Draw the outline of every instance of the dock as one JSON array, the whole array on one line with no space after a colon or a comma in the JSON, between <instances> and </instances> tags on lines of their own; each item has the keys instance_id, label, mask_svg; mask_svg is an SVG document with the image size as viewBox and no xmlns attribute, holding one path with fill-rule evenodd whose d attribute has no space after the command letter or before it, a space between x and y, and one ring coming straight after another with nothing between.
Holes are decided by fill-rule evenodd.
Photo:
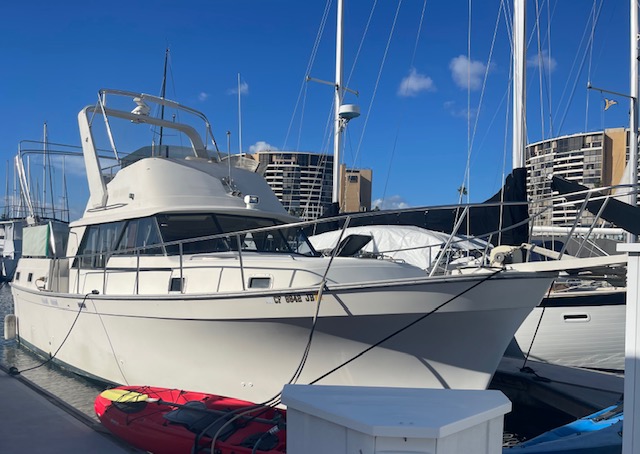
<instances>
[{"instance_id":1,"label":"dock","mask_svg":"<svg viewBox=\"0 0 640 454\"><path fill-rule=\"evenodd\" d=\"M6 453L23 452L38 453L89 452L95 454L138 454L142 452L125 444L108 433L100 424L78 410L60 400L48 392L21 376L10 376L5 368L0 365L0 393L2 400L0 407L0 452Z\"/></svg>"},{"instance_id":2,"label":"dock","mask_svg":"<svg viewBox=\"0 0 640 454\"><path fill-rule=\"evenodd\" d=\"M529 360L525 362L523 358L509 357L505 356L501 361L489 388L501 390L513 403L520 403L534 407L551 408L563 413L572 418L580 418L617 403L624 397L624 375L551 364Z\"/></svg>"}]
</instances>

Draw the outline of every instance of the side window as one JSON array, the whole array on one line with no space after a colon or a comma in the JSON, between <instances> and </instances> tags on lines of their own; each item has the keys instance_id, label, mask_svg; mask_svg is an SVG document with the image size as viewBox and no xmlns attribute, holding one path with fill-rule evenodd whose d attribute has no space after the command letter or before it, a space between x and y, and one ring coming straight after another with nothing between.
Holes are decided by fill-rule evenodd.
<instances>
[{"instance_id":1,"label":"side window","mask_svg":"<svg viewBox=\"0 0 640 454\"><path fill-rule=\"evenodd\" d=\"M162 237L165 243L169 243L183 241L182 245L183 253L188 254L208 253L212 252L229 251L229 246L224 238L208 239L199 239L221 233L218 225L211 214L202 213L204 214L165 214L157 216L158 223ZM178 244L166 245L167 254L171 255L178 255L180 249Z\"/></svg>"},{"instance_id":2,"label":"side window","mask_svg":"<svg viewBox=\"0 0 640 454\"><path fill-rule=\"evenodd\" d=\"M81 268L94 268L95 254L97 253L99 238L99 226L90 226L86 228L78 253L79 256L76 260L76 264Z\"/></svg>"},{"instance_id":3,"label":"side window","mask_svg":"<svg viewBox=\"0 0 640 454\"><path fill-rule=\"evenodd\" d=\"M154 255L163 254L163 249L159 246L162 242L154 218L143 218L129 221L125 227L119 243L116 249L116 253L128 255L136 255L138 250L141 255Z\"/></svg>"},{"instance_id":4,"label":"side window","mask_svg":"<svg viewBox=\"0 0 640 454\"><path fill-rule=\"evenodd\" d=\"M163 250L161 246L162 242L158 229L155 218L144 218L138 220L136 240L136 247L144 248L139 252L143 255L159 255L163 254Z\"/></svg>"},{"instance_id":5,"label":"side window","mask_svg":"<svg viewBox=\"0 0 640 454\"><path fill-rule=\"evenodd\" d=\"M86 230L78 252L79 257L76 261L74 265L79 265L80 268L91 269L100 268L104 267L108 256L114 252L116 243L120 236L124 222L119 222L90 226Z\"/></svg>"}]
</instances>

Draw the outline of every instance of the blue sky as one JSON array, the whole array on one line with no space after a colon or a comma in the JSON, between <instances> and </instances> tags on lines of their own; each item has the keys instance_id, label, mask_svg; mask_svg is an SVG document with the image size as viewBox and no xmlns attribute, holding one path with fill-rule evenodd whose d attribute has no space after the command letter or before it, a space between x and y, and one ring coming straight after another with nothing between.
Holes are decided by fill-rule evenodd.
<instances>
[{"instance_id":1,"label":"blue sky","mask_svg":"<svg viewBox=\"0 0 640 454\"><path fill-rule=\"evenodd\" d=\"M323 0L220 0L65 2L36 1L3 3L0 7L0 40L3 60L0 75L0 152L5 163L13 157L21 140L41 140L44 121L52 142L80 145L76 116L82 107L95 103L98 89L107 87L160 95L165 48L170 48L170 71L166 96L207 114L219 145L226 152L226 131L231 131L231 150L238 151L237 76L242 78L242 151L251 152L268 144L271 148L332 153L332 145L326 129L333 102L332 87L303 80L307 76L332 81L335 74L335 0L331 1L315 58L311 58L327 3ZM471 25L469 25L469 0L427 1L419 0L345 0L344 77L360 96L348 95L345 102L359 104L363 115L349 123L343 156L347 165L373 169L373 198L386 207L456 203L463 180L471 142L469 200L479 202L494 194L502 184L503 168L511 169L509 97L510 51L506 19L510 20L511 4L493 0L471 2ZM529 47L527 114L528 141L536 141L554 135L628 125L629 100L586 89L587 83L621 93L629 93L629 2L552 1L543 3L527 2ZM603 112L604 97L616 99L618 104ZM535 27L536 8L540 11L540 34ZM540 62L544 62L545 74L540 87ZM600 13L593 27L593 9Z\"/></svg>"}]
</instances>

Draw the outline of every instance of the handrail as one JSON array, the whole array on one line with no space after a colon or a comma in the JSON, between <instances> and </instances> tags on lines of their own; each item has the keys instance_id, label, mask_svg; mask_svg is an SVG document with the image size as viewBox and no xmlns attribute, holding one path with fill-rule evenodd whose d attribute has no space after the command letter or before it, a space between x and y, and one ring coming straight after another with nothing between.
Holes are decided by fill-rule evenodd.
<instances>
[{"instance_id":1,"label":"handrail","mask_svg":"<svg viewBox=\"0 0 640 454\"><path fill-rule=\"evenodd\" d=\"M239 258L240 270L242 285L242 291L246 290L245 284L244 273L242 254L242 250L241 243L240 234L236 234L235 236L238 248L238 254Z\"/></svg>"},{"instance_id":2,"label":"handrail","mask_svg":"<svg viewBox=\"0 0 640 454\"><path fill-rule=\"evenodd\" d=\"M461 215L457 221L455 226L448 239L446 244L442 249L436 260L436 262L433 266L429 274L430 277L434 275L441 261L443 256L448 253L448 251L453 239L456 235L460 227L467 216L469 208L466 206Z\"/></svg>"},{"instance_id":3,"label":"handrail","mask_svg":"<svg viewBox=\"0 0 640 454\"><path fill-rule=\"evenodd\" d=\"M588 204L591 193L587 193L583 202L580 209L579 209L578 213L583 213L586 208L587 204ZM572 236L578 223L579 217L577 214L570 231L567 236L569 237ZM569 242L565 242L559 254L559 258L558 259L560 260L564 254L567 248Z\"/></svg>"},{"instance_id":4,"label":"handrail","mask_svg":"<svg viewBox=\"0 0 640 454\"><path fill-rule=\"evenodd\" d=\"M186 293L183 283L185 276L185 248L187 244L235 236L238 255L240 276L243 290L247 289L244 261L242 235L263 232L304 227L344 219L338 241L325 271L319 292L321 297L328 273L337 254L339 245L353 219L359 218L365 215L375 216L375 213L352 213L330 218L275 225L232 232L227 232L196 238L192 238L114 251L105 251L101 253L80 254L67 258L70 270L76 270L75 281L76 292L80 292L80 283L83 258L96 256L102 254L105 260L102 264L102 293L107 293L107 281L110 271L107 265L112 258L124 255L134 255L136 260L135 271L135 293L140 293L141 261L145 250L162 248L163 254L167 254L166 247L178 247L178 267L181 293ZM456 244L477 239L490 240L498 231L477 235L470 235L460 238L456 236L465 220L469 218L472 206L490 206L495 204L468 204L459 206L462 212L442 249L430 269L429 277L441 272L440 267L444 260L449 260L450 254ZM586 210L587 203L599 200L604 201L578 248L578 253L586 247L587 242L608 202L614 195L593 194L604 189L601 188L579 191L586 195L584 200L565 202L561 204L571 205L582 204L577 211L577 220ZM504 231L516 228L533 221L538 217L553 209L555 205L549 205L532 214L525 220L503 229ZM432 248L436 245L426 245L413 248L404 248L391 251L379 251L385 253L404 250ZM567 236L575 234L578 225L576 220L571 227ZM565 200L576 193L552 197ZM560 254L566 254L567 243L565 243ZM505 205L519 205L524 202L510 202ZM488 251L489 245L483 246L485 255ZM411 210L404 209L393 211L399 213ZM286 253L296 253L293 249ZM57 279L61 279L59 269ZM200 253L212 253L204 250ZM435 210L431 208L424 212ZM235 248L229 247L230 252Z\"/></svg>"},{"instance_id":5,"label":"handrail","mask_svg":"<svg viewBox=\"0 0 640 454\"><path fill-rule=\"evenodd\" d=\"M607 198L602 204L596 215L595 214L594 220L591 224L588 231L585 235L583 240L580 244L576 253L578 255L588 240L590 235L604 210L608 204L611 198Z\"/></svg>"}]
</instances>

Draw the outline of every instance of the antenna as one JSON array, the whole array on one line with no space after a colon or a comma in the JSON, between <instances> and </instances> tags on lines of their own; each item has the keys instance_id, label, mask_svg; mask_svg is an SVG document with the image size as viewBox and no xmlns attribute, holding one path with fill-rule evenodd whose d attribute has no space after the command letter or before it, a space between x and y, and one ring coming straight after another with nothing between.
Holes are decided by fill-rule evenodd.
<instances>
[{"instance_id":1,"label":"antenna","mask_svg":"<svg viewBox=\"0 0 640 454\"><path fill-rule=\"evenodd\" d=\"M161 93L160 97L163 99L165 98L166 90L166 81L167 65L169 54L169 48L166 48L165 55L162 84L161 89ZM162 148L163 128L164 127L160 126L159 135L159 155L163 154L162 153ZM164 119L164 108L165 108L164 104L161 104L161 119Z\"/></svg>"},{"instance_id":2,"label":"antenna","mask_svg":"<svg viewBox=\"0 0 640 454\"><path fill-rule=\"evenodd\" d=\"M237 81L238 87L237 89L238 93L238 112L239 132L239 154L242 154L242 129L241 106L241 77L239 72L238 75Z\"/></svg>"},{"instance_id":3,"label":"antenna","mask_svg":"<svg viewBox=\"0 0 640 454\"><path fill-rule=\"evenodd\" d=\"M47 168L47 143L48 139L47 132L47 124L48 123L44 122L43 129L43 200L41 210L41 215L43 218L46 217L46 209L47 193L46 195L47 178L46 174Z\"/></svg>"},{"instance_id":4,"label":"antenna","mask_svg":"<svg viewBox=\"0 0 640 454\"><path fill-rule=\"evenodd\" d=\"M226 136L227 134L227 149L228 157L227 155L228 165L228 174L229 182L231 182L231 161L230 146L230 142L231 132L227 130Z\"/></svg>"}]
</instances>

